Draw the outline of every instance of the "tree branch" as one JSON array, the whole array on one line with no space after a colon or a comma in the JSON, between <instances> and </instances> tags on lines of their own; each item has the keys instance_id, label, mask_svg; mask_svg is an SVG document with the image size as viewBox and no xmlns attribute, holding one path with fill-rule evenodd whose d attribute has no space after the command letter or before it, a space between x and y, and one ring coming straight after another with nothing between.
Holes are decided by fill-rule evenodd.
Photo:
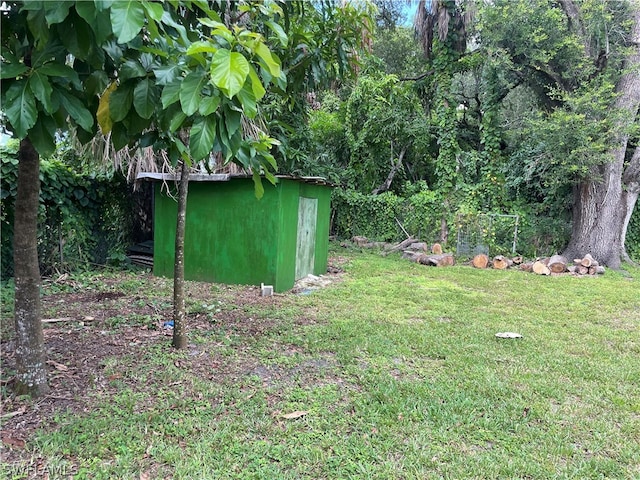
<instances>
[{"instance_id":1,"label":"tree branch","mask_svg":"<svg viewBox=\"0 0 640 480\"><path fill-rule=\"evenodd\" d=\"M425 78L435 73L435 69L433 69L415 77L404 77L399 79L399 81L417 81Z\"/></svg>"},{"instance_id":2,"label":"tree branch","mask_svg":"<svg viewBox=\"0 0 640 480\"><path fill-rule=\"evenodd\" d=\"M404 146L399 155L397 162L394 165L392 157L392 168L388 175L388 176L384 183L376 188L372 191L372 195L376 195L383 192L388 190L392 182L395 175L402 165L403 158L406 152L407 146Z\"/></svg>"}]
</instances>

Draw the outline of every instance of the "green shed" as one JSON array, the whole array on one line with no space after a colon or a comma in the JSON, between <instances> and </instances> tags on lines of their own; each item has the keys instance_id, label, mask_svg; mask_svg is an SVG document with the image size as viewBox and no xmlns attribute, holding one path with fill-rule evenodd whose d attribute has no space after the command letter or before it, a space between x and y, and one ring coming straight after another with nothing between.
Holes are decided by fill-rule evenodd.
<instances>
[{"instance_id":1,"label":"green shed","mask_svg":"<svg viewBox=\"0 0 640 480\"><path fill-rule=\"evenodd\" d=\"M295 281L310 274L323 274L327 270L331 186L321 178L280 176L275 186L263 180L265 192L261 199L255 198L253 178L245 175L221 174L192 174L190 178L185 231L185 279L232 284L272 285L276 292L286 291L294 286ZM156 180L154 191L154 237L153 270L156 276L173 277L177 201L166 193L166 183L172 186L176 175L144 173L137 177Z\"/></svg>"}]
</instances>

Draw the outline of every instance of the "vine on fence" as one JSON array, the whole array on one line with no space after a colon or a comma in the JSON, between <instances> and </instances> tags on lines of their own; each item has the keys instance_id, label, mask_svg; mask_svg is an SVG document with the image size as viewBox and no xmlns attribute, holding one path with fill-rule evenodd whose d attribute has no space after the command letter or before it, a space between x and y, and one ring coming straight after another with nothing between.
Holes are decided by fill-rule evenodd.
<instances>
[{"instance_id":1,"label":"vine on fence","mask_svg":"<svg viewBox=\"0 0 640 480\"><path fill-rule=\"evenodd\" d=\"M112 174L82 175L75 172L67 165L57 160L41 160L40 180L41 184L38 236L38 250L42 274L49 274L83 268L90 264L103 264L124 259L124 249L129 242L131 226L131 209L127 184L122 175ZM17 174L17 145L10 141L7 146L0 147L2 177L0 183L1 258L2 279L7 279L13 275L13 224Z\"/></svg>"}]
</instances>

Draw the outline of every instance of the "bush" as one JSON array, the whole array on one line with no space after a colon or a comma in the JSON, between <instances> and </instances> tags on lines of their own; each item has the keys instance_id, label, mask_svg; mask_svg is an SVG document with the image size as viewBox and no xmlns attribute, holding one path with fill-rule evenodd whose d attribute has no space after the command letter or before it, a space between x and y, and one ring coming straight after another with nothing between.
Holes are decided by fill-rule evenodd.
<instances>
[{"instance_id":1,"label":"bush","mask_svg":"<svg viewBox=\"0 0 640 480\"><path fill-rule=\"evenodd\" d=\"M131 227L131 208L127 184L123 176L113 174L81 175L74 172L68 165L56 160L40 160L41 189L38 234L38 252L42 274L80 269L90 263L104 264L113 258L122 258L125 248L129 242ZM0 182L1 260L2 278L7 279L13 275L13 224L17 177L17 143L11 142L0 149L2 178Z\"/></svg>"}]
</instances>

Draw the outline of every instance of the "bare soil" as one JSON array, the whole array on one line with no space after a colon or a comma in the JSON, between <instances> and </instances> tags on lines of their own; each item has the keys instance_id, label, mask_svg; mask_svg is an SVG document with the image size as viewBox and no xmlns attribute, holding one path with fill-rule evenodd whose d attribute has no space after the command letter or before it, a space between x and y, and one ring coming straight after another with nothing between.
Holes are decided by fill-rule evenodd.
<instances>
[{"instance_id":1,"label":"bare soil","mask_svg":"<svg viewBox=\"0 0 640 480\"><path fill-rule=\"evenodd\" d=\"M105 367L116 359L127 357L126 369L136 369L136 362L143 362L147 348L160 345L170 351L172 330L167 324L172 317L170 280L158 278L142 273L144 289L122 290L121 282L131 279L131 275L106 279L100 287L84 288L63 277L53 281L69 283L70 292L45 295L42 300L42 307L50 393L42 398L17 397L12 393L13 375L15 368L15 344L11 330L12 319L2 318L3 339L0 345L0 385L2 389L0 417L1 435L0 454L3 463L12 464L32 457L28 444L36 431L55 427L55 415L62 413L82 415L91 411L96 402L108 395L118 374L106 374ZM240 345L246 339L262 335L278 328L280 320L256 315L249 318L246 312L255 309L285 306L294 300L295 291L262 298L259 287L221 286L214 292L211 284L187 282L187 305L222 303L223 308L188 314L189 328L201 333L215 329L232 332ZM282 373L265 367L248 356L238 355L231 364L227 358L217 358L201 346L189 345L189 351L179 360L180 366L205 379L215 371L216 381L234 381L240 373L258 375L266 384ZM332 258L325 279L336 281L341 278L344 258ZM333 361L330 355L325 359L298 368L322 368ZM312 311L294 321L301 325L314 322ZM159 290L169 292L158 298Z\"/></svg>"}]
</instances>

